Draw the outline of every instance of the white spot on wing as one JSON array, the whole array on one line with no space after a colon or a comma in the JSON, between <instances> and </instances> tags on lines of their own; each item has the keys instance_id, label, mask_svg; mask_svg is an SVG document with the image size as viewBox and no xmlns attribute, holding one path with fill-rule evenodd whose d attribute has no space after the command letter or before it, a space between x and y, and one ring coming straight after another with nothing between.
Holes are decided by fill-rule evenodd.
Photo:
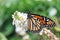
<instances>
[{"instance_id":1,"label":"white spot on wing","mask_svg":"<svg viewBox=\"0 0 60 40\"><path fill-rule=\"evenodd\" d=\"M44 19L45 21L45 16Z\"/></svg>"},{"instance_id":2,"label":"white spot on wing","mask_svg":"<svg viewBox=\"0 0 60 40\"><path fill-rule=\"evenodd\" d=\"M49 19L46 20L49 21Z\"/></svg>"}]
</instances>

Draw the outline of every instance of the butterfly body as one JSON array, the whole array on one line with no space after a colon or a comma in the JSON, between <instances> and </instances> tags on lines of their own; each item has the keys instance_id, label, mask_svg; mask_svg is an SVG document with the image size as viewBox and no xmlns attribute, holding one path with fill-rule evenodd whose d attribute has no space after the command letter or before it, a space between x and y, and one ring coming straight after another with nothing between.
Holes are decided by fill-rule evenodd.
<instances>
[{"instance_id":1,"label":"butterfly body","mask_svg":"<svg viewBox=\"0 0 60 40\"><path fill-rule=\"evenodd\" d=\"M52 20L44 16L42 16L34 14L28 14L28 30L35 33L40 32L41 29L47 27L54 27L55 26L55 22Z\"/></svg>"}]
</instances>

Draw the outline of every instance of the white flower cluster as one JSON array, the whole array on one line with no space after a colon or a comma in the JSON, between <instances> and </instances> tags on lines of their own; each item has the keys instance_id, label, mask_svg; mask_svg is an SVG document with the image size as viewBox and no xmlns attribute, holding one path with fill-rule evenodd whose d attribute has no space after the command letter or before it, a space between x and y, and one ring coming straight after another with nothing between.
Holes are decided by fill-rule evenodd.
<instances>
[{"instance_id":1,"label":"white flower cluster","mask_svg":"<svg viewBox=\"0 0 60 40\"><path fill-rule=\"evenodd\" d=\"M17 11L12 15L13 21L13 26L14 24L16 28L15 29L16 33L18 33L20 35L24 35L27 29L27 14L26 13L22 13Z\"/></svg>"},{"instance_id":2,"label":"white flower cluster","mask_svg":"<svg viewBox=\"0 0 60 40\"><path fill-rule=\"evenodd\" d=\"M44 28L40 31L39 35L40 33L40 35L47 34L47 36L51 36L49 35L50 31L50 30L45 31L47 30ZM45 29L45 30L44 31L44 29Z\"/></svg>"},{"instance_id":3,"label":"white flower cluster","mask_svg":"<svg viewBox=\"0 0 60 40\"><path fill-rule=\"evenodd\" d=\"M25 35L23 38L23 40L29 40L29 35Z\"/></svg>"},{"instance_id":4,"label":"white flower cluster","mask_svg":"<svg viewBox=\"0 0 60 40\"><path fill-rule=\"evenodd\" d=\"M22 35L23 36L23 40L29 40L30 39L28 34L26 33L28 25L27 27L27 14L26 13L22 13L17 11L12 15L13 21L13 26L14 24L16 28L15 29L16 33L18 33L18 35Z\"/></svg>"},{"instance_id":5,"label":"white flower cluster","mask_svg":"<svg viewBox=\"0 0 60 40\"><path fill-rule=\"evenodd\" d=\"M43 28L40 32L39 34L42 35L44 34L51 38L53 40L60 40L60 38L57 38L56 35L54 35L51 31L46 29L47 28Z\"/></svg>"}]
</instances>

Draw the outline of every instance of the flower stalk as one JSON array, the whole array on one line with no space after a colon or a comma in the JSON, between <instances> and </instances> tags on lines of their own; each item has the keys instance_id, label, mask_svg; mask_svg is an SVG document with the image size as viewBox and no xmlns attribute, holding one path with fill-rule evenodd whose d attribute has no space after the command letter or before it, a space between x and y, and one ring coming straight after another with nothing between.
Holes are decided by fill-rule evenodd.
<instances>
[{"instance_id":1,"label":"flower stalk","mask_svg":"<svg viewBox=\"0 0 60 40\"><path fill-rule=\"evenodd\" d=\"M41 29L44 31L42 31L38 34L43 35L43 34L47 35L49 40L60 40L60 38L56 37L56 35L54 34L49 30L45 28Z\"/></svg>"}]
</instances>

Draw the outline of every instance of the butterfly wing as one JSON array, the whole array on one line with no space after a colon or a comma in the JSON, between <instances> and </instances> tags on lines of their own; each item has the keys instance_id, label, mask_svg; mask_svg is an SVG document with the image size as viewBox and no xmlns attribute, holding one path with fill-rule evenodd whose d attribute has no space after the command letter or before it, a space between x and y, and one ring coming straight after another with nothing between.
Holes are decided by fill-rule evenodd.
<instances>
[{"instance_id":1,"label":"butterfly wing","mask_svg":"<svg viewBox=\"0 0 60 40\"><path fill-rule=\"evenodd\" d=\"M39 20L40 19L38 19L33 15L31 15L31 18L28 18L28 27L29 25L28 30L35 33L40 32L42 24L41 26L41 24Z\"/></svg>"},{"instance_id":2,"label":"butterfly wing","mask_svg":"<svg viewBox=\"0 0 60 40\"><path fill-rule=\"evenodd\" d=\"M43 16L32 14L30 16L29 14L28 23L28 27L29 25L28 29L29 31L37 33L38 31L39 33L41 29L45 27L51 27L55 26L55 22L48 18Z\"/></svg>"},{"instance_id":3,"label":"butterfly wing","mask_svg":"<svg viewBox=\"0 0 60 40\"><path fill-rule=\"evenodd\" d=\"M44 16L36 15L34 13L35 18L39 19L39 20L41 24L42 25L44 26L42 27L54 27L56 25L54 21Z\"/></svg>"}]
</instances>

